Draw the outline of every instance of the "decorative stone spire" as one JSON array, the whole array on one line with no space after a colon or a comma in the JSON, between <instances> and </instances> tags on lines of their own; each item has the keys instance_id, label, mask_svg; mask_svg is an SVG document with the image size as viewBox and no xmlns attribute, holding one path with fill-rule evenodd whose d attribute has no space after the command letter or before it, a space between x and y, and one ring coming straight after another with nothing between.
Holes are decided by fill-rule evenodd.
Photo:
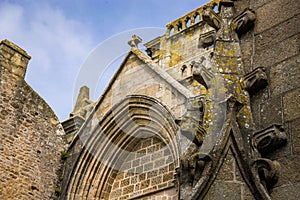
<instances>
[{"instance_id":1,"label":"decorative stone spire","mask_svg":"<svg viewBox=\"0 0 300 200\"><path fill-rule=\"evenodd\" d=\"M80 111L83 108L91 103L89 95L89 88L86 86L82 86L84 87L81 87L78 95L74 109L72 113L76 113Z\"/></svg>"},{"instance_id":2,"label":"decorative stone spire","mask_svg":"<svg viewBox=\"0 0 300 200\"><path fill-rule=\"evenodd\" d=\"M132 35L132 37L128 42L129 45L133 48L138 48L138 44L142 42L142 40L139 36L135 35Z\"/></svg>"}]
</instances>

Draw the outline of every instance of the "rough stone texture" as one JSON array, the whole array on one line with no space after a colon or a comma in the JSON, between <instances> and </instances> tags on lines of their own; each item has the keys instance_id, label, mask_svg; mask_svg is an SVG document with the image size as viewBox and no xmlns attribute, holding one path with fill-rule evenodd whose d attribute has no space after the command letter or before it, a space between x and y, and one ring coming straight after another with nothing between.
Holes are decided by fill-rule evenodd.
<instances>
[{"instance_id":1,"label":"rough stone texture","mask_svg":"<svg viewBox=\"0 0 300 200\"><path fill-rule=\"evenodd\" d=\"M298 90L293 90L288 92L283 96L284 116L284 117L286 121L290 121L299 117L300 117L300 89L296 89Z\"/></svg>"},{"instance_id":2,"label":"rough stone texture","mask_svg":"<svg viewBox=\"0 0 300 200\"><path fill-rule=\"evenodd\" d=\"M1 42L0 47L0 145L0 199L55 199L55 190L58 186L59 178L59 171L61 167L61 159L60 153L63 148L63 143L62 136L64 133L63 129L55 114L47 104L24 80L27 64L30 58L25 51L6 40Z\"/></svg>"},{"instance_id":3,"label":"rough stone texture","mask_svg":"<svg viewBox=\"0 0 300 200\"><path fill-rule=\"evenodd\" d=\"M292 141L291 145L293 152L293 154L298 155L299 155L300 151L300 133L299 135L300 129L300 118L297 119L292 121L291 125L290 126L291 131L292 135L291 134Z\"/></svg>"},{"instance_id":4,"label":"rough stone texture","mask_svg":"<svg viewBox=\"0 0 300 200\"><path fill-rule=\"evenodd\" d=\"M299 198L299 190L300 186L299 182L295 182L297 183L293 183L287 184L281 187L274 188L273 192L272 190L272 195L273 199L279 199L298 200Z\"/></svg>"},{"instance_id":5,"label":"rough stone texture","mask_svg":"<svg viewBox=\"0 0 300 200\"><path fill-rule=\"evenodd\" d=\"M283 61L288 58L295 56L299 53L299 34L294 36L293 36L285 40L269 46L260 50L255 50L254 61L254 67L264 66L265 67L269 67L275 64L277 64Z\"/></svg>"},{"instance_id":6,"label":"rough stone texture","mask_svg":"<svg viewBox=\"0 0 300 200\"><path fill-rule=\"evenodd\" d=\"M255 33L259 33L271 28L279 24L279 23L287 20L298 14L299 14L300 6L297 0L289 0L291 1L283 0L272 0L267 3L261 7L260 7L255 10L257 15L257 23L255 27ZM299 21L295 23L295 27L297 24L299 28Z\"/></svg>"},{"instance_id":7,"label":"rough stone texture","mask_svg":"<svg viewBox=\"0 0 300 200\"><path fill-rule=\"evenodd\" d=\"M175 138L176 130L174 119L166 109L152 98L140 95L132 95L124 99L121 103L117 103L96 125L91 125L92 120L97 120L97 110L91 114L94 119L88 120L84 127L80 129L79 135L71 144L69 152L73 154L67 167L68 168L64 182L67 191L64 191L62 199L122 199L146 197L152 196L156 193L165 190L174 189L173 182L176 163L176 150L174 142ZM85 147L77 149L82 141ZM85 133L87 137L85 141Z\"/></svg>"},{"instance_id":8,"label":"rough stone texture","mask_svg":"<svg viewBox=\"0 0 300 200\"><path fill-rule=\"evenodd\" d=\"M174 174L175 172L174 162L170 153L170 151L163 142L156 138L149 138L142 141L134 147L134 152L138 152L137 157L128 157L124 162L116 176L112 185L112 189L109 199L116 200L124 198L128 194L129 198L142 199L146 199L151 198L155 196L165 196L160 194L152 194L157 192L157 190L165 190L168 188L173 187Z\"/></svg>"},{"instance_id":9,"label":"rough stone texture","mask_svg":"<svg viewBox=\"0 0 300 200\"><path fill-rule=\"evenodd\" d=\"M141 94L149 96L157 99L161 102L165 102L167 107L174 112L175 116L179 118L183 114L184 110L184 96L169 84L163 80L134 54L128 56L127 64L120 70L116 76L114 81L107 92L104 98L99 101L103 101L102 102L98 111L96 115L100 118L115 104L125 97L130 94Z\"/></svg>"},{"instance_id":10,"label":"rough stone texture","mask_svg":"<svg viewBox=\"0 0 300 200\"><path fill-rule=\"evenodd\" d=\"M277 96L279 97L269 99L260 104L260 122L259 127L261 128L270 126L270 125L275 123L280 124L282 124L283 120L282 101L282 100L281 96Z\"/></svg>"},{"instance_id":11,"label":"rough stone texture","mask_svg":"<svg viewBox=\"0 0 300 200\"><path fill-rule=\"evenodd\" d=\"M296 0L289 1L285 0L239 0L234 3L239 14L248 6L255 11L257 18L253 29L240 37L241 56L244 73L248 73L258 67L265 67L269 83L267 87L251 96L251 107L256 129L264 129L275 123L283 124L287 138L287 145L263 155L267 158L278 160L283 165L280 171L281 175L277 184L268 189L273 200L285 196L279 193L280 189L291 192L290 199L295 199L299 192L291 187L291 182L296 186L299 182L298 178L299 164L298 159L300 146L298 134L299 130L299 63L299 6ZM210 71L212 63L211 57L212 47L203 48L198 45L200 37L209 37L214 34L213 29L207 24L194 22L198 13L204 12L202 7L197 9L168 24L166 34L151 41L146 44L148 57L138 50L135 43L137 35L130 41L131 49L105 92L97 102L95 111L91 113L79 135L80 138L88 137L89 133L96 132L98 126L102 124L107 120L111 120L113 129L108 131L107 135L113 134L113 130L119 135L114 142L119 145L125 135L117 129L123 126L119 124L124 116L114 110L120 101L130 95L142 95L153 98L162 103L169 112L179 121L186 110L186 100L207 92L203 86L193 79L193 68L192 61L200 63ZM173 180L174 171L179 165L171 162L172 169L168 168L166 157L158 148L153 155L148 154L154 150L153 139L148 139L130 144L134 152L139 152L140 156L121 158L122 170L108 170L92 158L81 149L81 140L75 139L70 148L72 164L68 166L70 172L65 182L68 186L64 195L70 199L84 198L97 199L174 199L178 194L173 186L169 186L169 181ZM237 162L236 153L229 151L214 181L206 194L205 199L254 199L253 189L241 174ZM183 145L178 147L182 155L189 147L188 140L179 134L178 144ZM134 113L140 129L140 124L145 124L145 120L139 117L144 111L137 108L133 112L130 107L124 107ZM113 153L100 154L101 155L114 158ZM167 145L161 137L160 147ZM218 1L212 1L208 6L212 6ZM165 195L168 191L172 191L172 195ZM108 181L98 183L98 179ZM106 174L106 180L100 173ZM72 173L77 177L72 179ZM93 139L97 140L96 133ZM98 188L103 188L101 193ZM124 126L128 124L124 120ZM155 130L157 126L151 126ZM93 185L99 185L97 189ZM191 19L191 24L187 23ZM185 90L182 86L189 90Z\"/></svg>"},{"instance_id":12,"label":"rough stone texture","mask_svg":"<svg viewBox=\"0 0 300 200\"><path fill-rule=\"evenodd\" d=\"M61 199L178 199L178 184L173 182L177 169L187 163L189 169L196 165L195 175L199 178L187 180L200 180L204 161L193 165L189 165L198 149L190 143L188 139L179 133L176 123L180 122L187 109L186 102L200 95L207 94L207 89L193 78L193 62L198 63L210 71L212 66L212 42L215 30L206 23L202 23L204 7L200 7L167 25L166 34L146 43L147 55L137 48L137 43L141 40L137 35L129 42L131 49L104 93L95 104L88 100L87 88L83 89L78 106L74 111L71 118L63 122L70 145L68 151L70 155L64 165L64 175ZM283 125L287 140L287 145L262 155L266 159L277 160L281 165L278 182L267 189L272 199L298 199L300 195L299 157L300 153L300 95L300 58L299 51L300 27L299 23L300 9L298 0L241 0L233 2L239 14L247 7L255 11L257 18L253 28L240 37L241 59L237 60L245 69L238 69L247 73L259 67L265 67L269 85L251 96L250 102L256 130L263 130L275 123ZM0 199L50 199L55 197L54 192L58 182L58 173L61 166L60 153L64 144L61 139L62 127L51 109L27 84L24 80L27 64L30 57L26 52L5 40L0 47L0 92ZM246 169L237 164L241 159L237 154L248 150L236 151L238 141L232 140L227 151L220 155L220 170L208 176L215 176L203 199L255 199L254 189L246 180L252 177L242 176ZM213 7L220 1L214 0L206 5ZM227 44L226 48L218 48L219 52L230 49ZM197 183L187 183L191 190ZM83 118L80 123L75 120L79 117ZM243 138L249 142L250 136ZM230 143L224 141L224 146Z\"/></svg>"},{"instance_id":13,"label":"rough stone texture","mask_svg":"<svg viewBox=\"0 0 300 200\"><path fill-rule=\"evenodd\" d=\"M218 174L217 179L211 187L206 196L204 199L206 200L215 199L228 199L228 200L232 199L236 200L241 199L253 200L255 199L251 193L247 185L244 181L242 177L234 157L231 151L229 151Z\"/></svg>"},{"instance_id":14,"label":"rough stone texture","mask_svg":"<svg viewBox=\"0 0 300 200\"><path fill-rule=\"evenodd\" d=\"M300 83L300 56L298 55L296 56L291 58L277 65L272 67L270 70L270 79L269 83L270 87L269 87L271 91L270 92L272 96L277 96L275 95L281 94L287 91L292 90L299 87Z\"/></svg>"},{"instance_id":15,"label":"rough stone texture","mask_svg":"<svg viewBox=\"0 0 300 200\"><path fill-rule=\"evenodd\" d=\"M300 86L299 77L300 72L299 57L299 40L300 24L299 17L300 10L298 1L278 0L250 0L250 6L257 14L257 21L254 30L253 42L254 47L253 68L260 66L267 67L269 82L269 86L259 93L252 97L252 108L255 118L255 123L259 129L266 127L273 122L283 124L287 135L287 145L282 148L265 155L272 159L276 159L281 165L280 176L277 184L270 190L271 198L276 200L283 199L298 199L300 194L299 189L299 149L300 143L299 136L299 107L300 101L299 90Z\"/></svg>"},{"instance_id":16,"label":"rough stone texture","mask_svg":"<svg viewBox=\"0 0 300 200\"><path fill-rule=\"evenodd\" d=\"M300 24L299 25L300 16L299 14L287 20L282 22L273 28L260 33L255 35L255 46L257 50L263 49L265 47L270 46L286 39L295 35L300 32L299 28Z\"/></svg>"}]
</instances>

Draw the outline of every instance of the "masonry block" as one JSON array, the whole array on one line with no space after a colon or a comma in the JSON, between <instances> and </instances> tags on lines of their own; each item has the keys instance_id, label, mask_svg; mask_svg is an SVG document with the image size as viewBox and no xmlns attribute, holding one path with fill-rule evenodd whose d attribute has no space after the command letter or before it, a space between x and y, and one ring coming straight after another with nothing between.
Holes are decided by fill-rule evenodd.
<instances>
[{"instance_id":1,"label":"masonry block","mask_svg":"<svg viewBox=\"0 0 300 200\"><path fill-rule=\"evenodd\" d=\"M256 9L270 2L271 1L273 0L250 0L250 8L252 9Z\"/></svg>"},{"instance_id":2,"label":"masonry block","mask_svg":"<svg viewBox=\"0 0 300 200\"><path fill-rule=\"evenodd\" d=\"M271 197L274 200L283 200L281 199L297 200L299 198L299 194L300 182L295 182L297 183L292 183L279 187L277 187L272 190Z\"/></svg>"},{"instance_id":3,"label":"masonry block","mask_svg":"<svg viewBox=\"0 0 300 200\"><path fill-rule=\"evenodd\" d=\"M291 135L292 149L294 154L300 155L300 118L298 118L293 121L292 120L290 127L292 135L291 133Z\"/></svg>"},{"instance_id":4,"label":"masonry block","mask_svg":"<svg viewBox=\"0 0 300 200\"><path fill-rule=\"evenodd\" d=\"M255 35L255 42L254 42L256 50L260 50L266 48L267 46L271 46L286 39L295 35L299 33L299 29L300 13L295 16L265 31ZM296 25L299 24L299 27Z\"/></svg>"},{"instance_id":5,"label":"masonry block","mask_svg":"<svg viewBox=\"0 0 300 200\"><path fill-rule=\"evenodd\" d=\"M223 181L216 181L211 187L208 193L204 199L206 200L215 199L220 199L229 200L233 199L237 200L242 199L241 189L242 187L240 183L229 182Z\"/></svg>"},{"instance_id":6,"label":"masonry block","mask_svg":"<svg viewBox=\"0 0 300 200\"><path fill-rule=\"evenodd\" d=\"M257 20L257 22L255 28L255 33L259 33L272 27L300 13L300 5L298 1L299 0L274 0L260 7L256 10Z\"/></svg>"},{"instance_id":7,"label":"masonry block","mask_svg":"<svg viewBox=\"0 0 300 200\"><path fill-rule=\"evenodd\" d=\"M299 34L273 45L258 51L255 50L254 60L253 67L257 67L261 66L268 67L281 62L282 61L288 58L295 56L299 53Z\"/></svg>"},{"instance_id":8,"label":"masonry block","mask_svg":"<svg viewBox=\"0 0 300 200\"><path fill-rule=\"evenodd\" d=\"M62 165L61 152L64 148L64 143L63 138L64 133L63 128L54 112L44 100L28 85L24 79L28 63L30 56L22 49L8 40L0 41L0 142L0 199L48 199L56 197L55 188L59 187L58 183Z\"/></svg>"},{"instance_id":9,"label":"masonry block","mask_svg":"<svg viewBox=\"0 0 300 200\"><path fill-rule=\"evenodd\" d=\"M279 188L285 185L289 185L291 183L295 183L300 182L300 167L297 163L300 158L300 156L298 155L292 155L294 156L290 156L282 157L282 158L278 160L281 164L281 168L280 171L281 177L278 181L278 182L275 186L275 188Z\"/></svg>"},{"instance_id":10,"label":"masonry block","mask_svg":"<svg viewBox=\"0 0 300 200\"><path fill-rule=\"evenodd\" d=\"M285 121L289 121L297 118L300 117L300 89L295 89L297 90L293 90L285 94L283 98L284 114L284 119Z\"/></svg>"},{"instance_id":11,"label":"masonry block","mask_svg":"<svg viewBox=\"0 0 300 200\"><path fill-rule=\"evenodd\" d=\"M282 124L283 120L282 100L282 99L281 95L276 97L272 98L265 101L264 103L260 104L260 128L265 128L271 125L276 123L278 124Z\"/></svg>"},{"instance_id":12,"label":"masonry block","mask_svg":"<svg viewBox=\"0 0 300 200\"><path fill-rule=\"evenodd\" d=\"M300 56L298 55L279 64L270 68L270 79L269 84L271 95L271 96L275 96L277 95L296 88L300 86Z\"/></svg>"}]
</instances>

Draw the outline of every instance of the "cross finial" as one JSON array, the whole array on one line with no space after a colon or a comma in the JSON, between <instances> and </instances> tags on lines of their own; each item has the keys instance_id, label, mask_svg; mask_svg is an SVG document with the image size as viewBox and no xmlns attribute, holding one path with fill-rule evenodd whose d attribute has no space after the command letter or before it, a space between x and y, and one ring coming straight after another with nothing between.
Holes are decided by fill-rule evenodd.
<instances>
[{"instance_id":1,"label":"cross finial","mask_svg":"<svg viewBox=\"0 0 300 200\"><path fill-rule=\"evenodd\" d=\"M133 48L134 47L138 48L138 44L142 42L142 40L139 36L135 35L132 35L132 37L128 42L129 45Z\"/></svg>"}]
</instances>

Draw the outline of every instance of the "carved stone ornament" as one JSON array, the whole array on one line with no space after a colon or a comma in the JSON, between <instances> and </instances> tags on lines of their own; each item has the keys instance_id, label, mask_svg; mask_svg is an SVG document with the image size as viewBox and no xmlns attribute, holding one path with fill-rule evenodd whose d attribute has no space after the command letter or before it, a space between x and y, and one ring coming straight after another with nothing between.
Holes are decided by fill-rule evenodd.
<instances>
[{"instance_id":1,"label":"carved stone ornament","mask_svg":"<svg viewBox=\"0 0 300 200\"><path fill-rule=\"evenodd\" d=\"M278 172L280 167L279 163L262 157L260 154L279 147L286 141L286 137L281 126L277 125L272 126L262 131L256 132L252 117L252 113L250 107L250 98L249 93L253 93L266 86L267 80L264 68L258 68L246 75L244 74L241 50L239 39L239 35L244 33L253 27L255 19L255 13L248 9L238 15L235 13L234 2L228 0L219 2L219 12L215 13L213 9L208 7L203 11L202 16L204 21L211 26L216 29L214 45L213 59L211 70L207 70L202 63L193 63L193 78L205 86L207 90L206 95L202 102L201 109L189 105L186 113L183 118L181 125L181 133L193 143L180 158L180 164L176 171L176 181L179 185L179 196L181 200L216 199L211 195L210 190L214 185L217 180L223 180L221 175L219 175L227 156L235 160L236 165L234 173L239 173L242 179L244 185L246 185L254 198L258 200L270 199L269 190L277 181L279 176ZM202 119L202 110L204 110Z\"/></svg>"},{"instance_id":2,"label":"carved stone ornament","mask_svg":"<svg viewBox=\"0 0 300 200\"><path fill-rule=\"evenodd\" d=\"M253 135L252 142L253 147L254 147L262 154L271 152L277 148L280 147L286 143L287 139L286 133L285 133L283 128L282 125L276 124L275 125L271 125L271 126L265 129L254 133Z\"/></svg>"},{"instance_id":3,"label":"carved stone ornament","mask_svg":"<svg viewBox=\"0 0 300 200\"><path fill-rule=\"evenodd\" d=\"M266 87L268 83L267 80L267 76L264 67L258 67L251 72L245 75L242 79L243 84L243 88L251 94L251 95Z\"/></svg>"},{"instance_id":4,"label":"carved stone ornament","mask_svg":"<svg viewBox=\"0 0 300 200\"><path fill-rule=\"evenodd\" d=\"M207 32L203 34L200 35L199 40L198 47L201 48L207 48L213 45L215 41L215 31L210 31L208 32Z\"/></svg>"},{"instance_id":5,"label":"carved stone ornament","mask_svg":"<svg viewBox=\"0 0 300 200\"><path fill-rule=\"evenodd\" d=\"M135 35L133 35L131 40L128 41L128 43L132 48L135 47L133 48L138 48L138 44L142 42L142 40L139 36Z\"/></svg>"},{"instance_id":6,"label":"carved stone ornament","mask_svg":"<svg viewBox=\"0 0 300 200\"><path fill-rule=\"evenodd\" d=\"M202 63L200 63L193 61L191 64L191 65L193 69L193 78L196 80L206 88L210 87L212 78L213 78L213 74L207 69L206 68Z\"/></svg>"},{"instance_id":7,"label":"carved stone ornament","mask_svg":"<svg viewBox=\"0 0 300 200\"><path fill-rule=\"evenodd\" d=\"M205 131L202 127L203 111L203 101L199 98L193 99L195 98L192 98L188 100L187 105L187 110L182 119L180 123L181 129L181 133L192 141L198 146L202 145L203 140L204 135L205 137Z\"/></svg>"}]
</instances>

